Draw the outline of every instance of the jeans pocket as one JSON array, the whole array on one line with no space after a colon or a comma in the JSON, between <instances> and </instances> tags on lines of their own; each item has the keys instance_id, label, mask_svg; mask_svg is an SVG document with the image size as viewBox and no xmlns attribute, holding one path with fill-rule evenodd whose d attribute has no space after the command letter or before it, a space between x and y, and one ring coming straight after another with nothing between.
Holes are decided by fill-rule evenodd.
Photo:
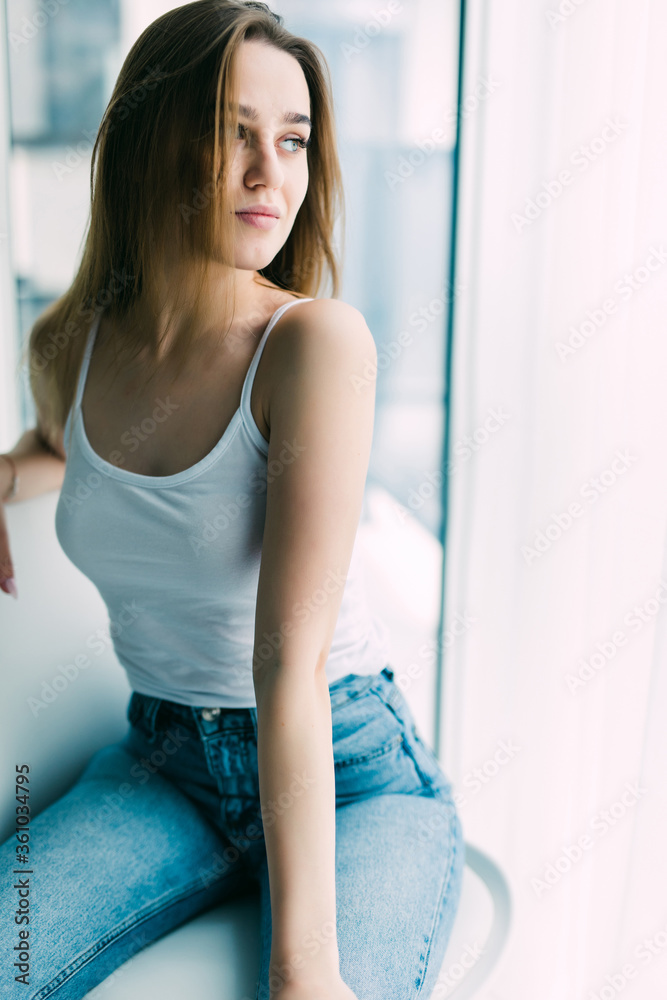
<instances>
[{"instance_id":1,"label":"jeans pocket","mask_svg":"<svg viewBox=\"0 0 667 1000\"><path fill-rule=\"evenodd\" d=\"M338 706L332 713L333 752L337 807L380 794L422 794L423 781L407 748L407 734L402 722L386 703L374 685L362 694Z\"/></svg>"},{"instance_id":2,"label":"jeans pocket","mask_svg":"<svg viewBox=\"0 0 667 1000\"><path fill-rule=\"evenodd\" d=\"M403 726L389 710L373 688L369 687L362 693L336 705L332 712L332 737L334 761L335 767L339 769L371 761L390 753L403 743Z\"/></svg>"},{"instance_id":3,"label":"jeans pocket","mask_svg":"<svg viewBox=\"0 0 667 1000\"><path fill-rule=\"evenodd\" d=\"M395 715L402 726L405 735L404 744L405 753L411 758L414 769L419 776L422 787L422 794L434 796L453 804L453 795L450 782L434 752L423 738L416 724L409 703L400 689L391 678L383 680L378 696L385 702L388 711Z\"/></svg>"}]
</instances>

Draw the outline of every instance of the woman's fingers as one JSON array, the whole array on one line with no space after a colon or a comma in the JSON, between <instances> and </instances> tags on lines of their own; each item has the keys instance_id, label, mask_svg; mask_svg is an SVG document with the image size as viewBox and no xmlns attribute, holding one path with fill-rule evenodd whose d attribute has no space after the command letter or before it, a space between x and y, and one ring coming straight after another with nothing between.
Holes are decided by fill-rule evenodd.
<instances>
[{"instance_id":1,"label":"woman's fingers","mask_svg":"<svg viewBox=\"0 0 667 1000\"><path fill-rule=\"evenodd\" d=\"M5 518L4 504L0 501L0 588L4 593L9 594L16 599L18 595L14 578L14 573Z\"/></svg>"}]
</instances>

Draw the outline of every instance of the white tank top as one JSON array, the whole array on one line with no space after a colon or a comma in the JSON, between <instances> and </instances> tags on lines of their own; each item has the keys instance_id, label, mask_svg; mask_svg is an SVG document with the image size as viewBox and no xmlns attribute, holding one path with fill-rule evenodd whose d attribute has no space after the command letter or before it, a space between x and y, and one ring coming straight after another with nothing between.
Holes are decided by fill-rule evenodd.
<instances>
[{"instance_id":1,"label":"white tank top","mask_svg":"<svg viewBox=\"0 0 667 1000\"><path fill-rule=\"evenodd\" d=\"M198 707L256 707L252 669L256 601L265 515L268 444L256 425L250 407L252 383L265 344L274 324L288 308L308 299L285 303L274 312L259 342L243 384L241 402L220 440L204 458L181 473L160 477L137 474L104 460L91 448L82 422L81 402L100 313L89 331L74 402L64 428L64 445L68 448L71 419L75 424L55 517L56 534L65 554L96 586L108 609L110 639L132 689L144 694ZM368 608L362 553L357 534L326 667L329 684L347 674L378 674L388 662L388 630ZM158 400L153 419L165 420L170 404L168 396ZM152 417L139 425L149 434ZM132 450L132 434L120 438Z\"/></svg>"}]
</instances>

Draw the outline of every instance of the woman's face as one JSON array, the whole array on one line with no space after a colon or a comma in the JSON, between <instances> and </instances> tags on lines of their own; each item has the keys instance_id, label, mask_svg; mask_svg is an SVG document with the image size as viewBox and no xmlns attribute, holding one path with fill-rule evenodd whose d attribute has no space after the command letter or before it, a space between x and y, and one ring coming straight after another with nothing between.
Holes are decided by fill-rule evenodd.
<instances>
[{"instance_id":1,"label":"woman's face","mask_svg":"<svg viewBox=\"0 0 667 1000\"><path fill-rule=\"evenodd\" d=\"M286 241L305 196L308 184L308 154L302 144L309 139L311 127L308 120L298 121L299 117L310 119L310 103L308 86L302 69L297 60L287 53L259 40L242 42L239 53L239 117L229 178L236 218L235 263L237 268L254 271L268 266ZM277 217L250 214L247 210L258 206L274 212ZM292 121L283 120L291 115Z\"/></svg>"}]
</instances>

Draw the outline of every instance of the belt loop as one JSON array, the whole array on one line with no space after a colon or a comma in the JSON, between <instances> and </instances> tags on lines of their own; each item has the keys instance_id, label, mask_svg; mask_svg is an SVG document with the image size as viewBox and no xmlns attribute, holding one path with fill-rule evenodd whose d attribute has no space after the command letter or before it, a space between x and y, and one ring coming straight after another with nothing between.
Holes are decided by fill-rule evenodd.
<instances>
[{"instance_id":1,"label":"belt loop","mask_svg":"<svg viewBox=\"0 0 667 1000\"><path fill-rule=\"evenodd\" d=\"M159 709L163 700L156 697L146 696L145 711L145 720L150 733L154 736L156 732L156 722Z\"/></svg>"},{"instance_id":2,"label":"belt loop","mask_svg":"<svg viewBox=\"0 0 667 1000\"><path fill-rule=\"evenodd\" d=\"M387 703L400 715L401 711L407 704L399 687L394 682L394 672L388 664L382 671L388 685L384 692L384 697Z\"/></svg>"}]
</instances>

